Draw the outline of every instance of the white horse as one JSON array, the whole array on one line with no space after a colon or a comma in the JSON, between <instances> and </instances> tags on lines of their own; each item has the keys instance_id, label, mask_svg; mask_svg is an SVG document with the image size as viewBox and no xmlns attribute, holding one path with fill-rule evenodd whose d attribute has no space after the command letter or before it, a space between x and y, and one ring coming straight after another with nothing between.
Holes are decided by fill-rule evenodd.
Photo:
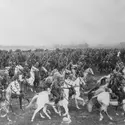
<instances>
[{"instance_id":1,"label":"white horse","mask_svg":"<svg viewBox=\"0 0 125 125\"><path fill-rule=\"evenodd\" d=\"M87 79L88 74L94 75L94 73L92 69L93 68L88 68L84 71L83 75L84 75L85 82Z\"/></svg>"},{"instance_id":2,"label":"white horse","mask_svg":"<svg viewBox=\"0 0 125 125\"><path fill-rule=\"evenodd\" d=\"M32 66L30 72L30 78L26 79L26 82L32 87L34 86L35 76L35 71L39 71L39 69L35 68L37 67ZM33 91L32 89L30 90Z\"/></svg>"},{"instance_id":3,"label":"white horse","mask_svg":"<svg viewBox=\"0 0 125 125\"><path fill-rule=\"evenodd\" d=\"M83 85L85 86L86 84L82 77L78 77L74 82L73 80L73 86L74 88L76 93L74 93L76 94L72 96L75 100L76 108L79 109L80 109L78 105L78 100L82 101L84 103L82 103L84 107L85 103L85 100L79 96L81 95L80 91L80 85L84 86Z\"/></svg>"},{"instance_id":4,"label":"white horse","mask_svg":"<svg viewBox=\"0 0 125 125\"><path fill-rule=\"evenodd\" d=\"M27 109L29 108L34 104L32 103L36 101L36 110L35 110L31 120L33 122L36 115L42 108L43 110L43 111L48 118L51 119L51 118L47 112L47 105L51 105L56 113L60 114L61 113L57 111L55 107L55 102L50 102L49 98L50 90L49 88L47 91L43 91L38 94L34 96L29 104L26 108ZM69 101L68 102L69 98L69 90L70 86L68 86L65 82L64 85L61 87L64 89L63 96L64 96L63 100L60 100L57 105L60 106L62 106L64 109L65 110L65 114L62 116L66 116L67 114L67 118L70 119L69 111L68 107ZM40 113L40 115L43 119L45 117Z\"/></svg>"},{"instance_id":5,"label":"white horse","mask_svg":"<svg viewBox=\"0 0 125 125\"><path fill-rule=\"evenodd\" d=\"M102 121L104 117L103 118L102 111L104 111L111 121L112 119L112 117L108 114L107 110L109 105L118 105L116 104L111 104L110 101L110 93L113 92L109 89L108 91L104 91L106 90L104 89L105 90L97 94L94 94L96 95L92 97L89 101L87 107L89 112L93 111L92 110L93 104L94 106L93 100L97 98L97 100L101 107L100 108L100 116L99 121ZM109 84L107 84L103 86L106 86L104 88Z\"/></svg>"}]
</instances>

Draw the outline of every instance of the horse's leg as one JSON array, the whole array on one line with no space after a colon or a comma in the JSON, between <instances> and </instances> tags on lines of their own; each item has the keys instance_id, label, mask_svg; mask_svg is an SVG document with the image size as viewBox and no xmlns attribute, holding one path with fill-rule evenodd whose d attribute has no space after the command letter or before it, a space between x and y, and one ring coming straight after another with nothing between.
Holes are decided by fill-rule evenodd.
<instances>
[{"instance_id":1,"label":"horse's leg","mask_svg":"<svg viewBox=\"0 0 125 125\"><path fill-rule=\"evenodd\" d=\"M48 110L46 111L50 114L52 113Z\"/></svg>"},{"instance_id":2,"label":"horse's leg","mask_svg":"<svg viewBox=\"0 0 125 125\"><path fill-rule=\"evenodd\" d=\"M40 117L42 118L44 118L46 117L41 114L43 113L40 113Z\"/></svg>"},{"instance_id":3,"label":"horse's leg","mask_svg":"<svg viewBox=\"0 0 125 125\"><path fill-rule=\"evenodd\" d=\"M54 110L54 112L60 115L55 106L52 106L52 107Z\"/></svg>"},{"instance_id":4,"label":"horse's leg","mask_svg":"<svg viewBox=\"0 0 125 125\"><path fill-rule=\"evenodd\" d=\"M84 103L82 104L84 107L85 103L85 100L82 98L78 96L77 95L76 99L82 101Z\"/></svg>"},{"instance_id":5,"label":"horse's leg","mask_svg":"<svg viewBox=\"0 0 125 125\"><path fill-rule=\"evenodd\" d=\"M122 106L124 113L123 111L123 115L125 115L125 103L124 102ZM123 101L124 101L124 100L123 99ZM124 121L125 123L125 120Z\"/></svg>"},{"instance_id":6,"label":"horse's leg","mask_svg":"<svg viewBox=\"0 0 125 125\"><path fill-rule=\"evenodd\" d=\"M34 112L34 113L32 117L31 122L33 122L35 117L38 111L39 112L40 111L42 107L38 107Z\"/></svg>"},{"instance_id":7,"label":"horse's leg","mask_svg":"<svg viewBox=\"0 0 125 125\"><path fill-rule=\"evenodd\" d=\"M118 116L120 115L117 113L118 109L118 106L115 106L116 114Z\"/></svg>"},{"instance_id":8,"label":"horse's leg","mask_svg":"<svg viewBox=\"0 0 125 125\"><path fill-rule=\"evenodd\" d=\"M100 111L100 117L99 121L102 121L104 117L103 118L102 111Z\"/></svg>"},{"instance_id":9,"label":"horse's leg","mask_svg":"<svg viewBox=\"0 0 125 125\"><path fill-rule=\"evenodd\" d=\"M78 109L80 109L80 106L79 108L77 98L75 98L75 102L77 110Z\"/></svg>"},{"instance_id":10,"label":"horse's leg","mask_svg":"<svg viewBox=\"0 0 125 125\"><path fill-rule=\"evenodd\" d=\"M11 120L8 115L9 113L9 107L7 107L6 110L7 116L6 114L7 117L7 119L10 123Z\"/></svg>"},{"instance_id":11,"label":"horse's leg","mask_svg":"<svg viewBox=\"0 0 125 125\"><path fill-rule=\"evenodd\" d=\"M9 106L12 112L14 113L14 111L11 103Z\"/></svg>"},{"instance_id":12,"label":"horse's leg","mask_svg":"<svg viewBox=\"0 0 125 125\"><path fill-rule=\"evenodd\" d=\"M63 102L63 107L65 111L65 114L62 115L65 116L67 115L67 118L71 119L70 118L68 106L68 104L64 104Z\"/></svg>"},{"instance_id":13,"label":"horse's leg","mask_svg":"<svg viewBox=\"0 0 125 125\"><path fill-rule=\"evenodd\" d=\"M47 106L44 106L43 111L48 118L51 119L51 117L49 115L46 111Z\"/></svg>"},{"instance_id":14,"label":"horse's leg","mask_svg":"<svg viewBox=\"0 0 125 125\"><path fill-rule=\"evenodd\" d=\"M58 111L60 116L61 116L61 109L59 105L58 107Z\"/></svg>"},{"instance_id":15,"label":"horse's leg","mask_svg":"<svg viewBox=\"0 0 125 125\"><path fill-rule=\"evenodd\" d=\"M24 110L22 108L22 95L20 96L19 97L20 109Z\"/></svg>"},{"instance_id":16,"label":"horse's leg","mask_svg":"<svg viewBox=\"0 0 125 125\"><path fill-rule=\"evenodd\" d=\"M108 114L107 110L107 108L105 112L106 114L110 120L113 120L111 116Z\"/></svg>"}]
</instances>

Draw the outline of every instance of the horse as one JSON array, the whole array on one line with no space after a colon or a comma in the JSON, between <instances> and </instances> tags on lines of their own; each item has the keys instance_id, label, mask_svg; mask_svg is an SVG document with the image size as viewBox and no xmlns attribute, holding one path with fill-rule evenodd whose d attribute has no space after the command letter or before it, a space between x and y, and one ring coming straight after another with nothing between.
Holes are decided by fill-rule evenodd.
<instances>
[{"instance_id":1,"label":"horse","mask_svg":"<svg viewBox=\"0 0 125 125\"><path fill-rule=\"evenodd\" d=\"M37 67L32 66L30 72L30 78L26 78L26 82L25 80L26 84L27 85L31 87L31 91L33 91L32 87L33 88L34 88L35 74L36 70L38 73L39 69L35 68Z\"/></svg>"},{"instance_id":2,"label":"horse","mask_svg":"<svg viewBox=\"0 0 125 125\"><path fill-rule=\"evenodd\" d=\"M67 83L68 84L73 86L75 93L74 95L73 93L72 99L75 99L75 104L77 109L80 109L78 105L78 100L82 101L82 105L84 106L85 104L85 100L84 99L80 97L80 89L82 85L82 87L85 86L86 84L83 79L82 77L78 77L75 81L73 81L69 79L65 80ZM82 88L82 89L83 89L84 88Z\"/></svg>"},{"instance_id":3,"label":"horse","mask_svg":"<svg viewBox=\"0 0 125 125\"><path fill-rule=\"evenodd\" d=\"M88 102L87 107L89 112L93 111L92 110L92 108L94 104L94 102L97 102L100 107L100 116L99 121L102 121L104 117L103 118L102 111L104 111L106 115L107 115L110 120L114 120L113 119L108 113L107 110L109 105L111 104L110 101L111 97L110 99L110 94L112 91L111 90L106 88L107 85L108 87L108 84L104 85L105 87L101 89L101 92L99 89L99 92L97 88L97 92L96 90L95 94L91 95L91 97Z\"/></svg>"},{"instance_id":4,"label":"horse","mask_svg":"<svg viewBox=\"0 0 125 125\"><path fill-rule=\"evenodd\" d=\"M92 69L92 67L91 69L90 67L86 69L83 74L85 81L86 83L87 79L87 78L89 74L94 75L94 73Z\"/></svg>"},{"instance_id":5,"label":"horse","mask_svg":"<svg viewBox=\"0 0 125 125\"><path fill-rule=\"evenodd\" d=\"M114 78L113 78L108 86L112 91L115 95L116 100L117 98L118 103L119 104L115 106L117 106L116 109L117 111L118 106L121 105L122 105L124 113L125 115L125 85L123 82L122 84L122 79L124 79L124 76L118 75L119 76L114 76ZM117 112L116 115L118 115Z\"/></svg>"},{"instance_id":6,"label":"horse","mask_svg":"<svg viewBox=\"0 0 125 125\"><path fill-rule=\"evenodd\" d=\"M55 102L49 100L49 97L51 90L49 87L46 91L43 91L38 94L34 96L29 104L26 108L27 109L31 108L33 104L34 101L36 101L36 106L37 106L35 111L34 112L33 117L32 115L31 121L33 122L37 112L39 112L42 108L43 110L43 111L48 118L51 119L51 118L47 112L47 106L50 105L52 106L55 112L61 115L61 113L56 110L55 106ZM66 117L70 119L69 111L68 107L69 101L69 91L70 85L66 84L66 83L65 81L63 87L62 85L63 92L63 96L64 98L57 103L58 106L62 106L64 108L65 112L66 113L62 115L64 116L68 116ZM44 118L42 114L39 115L43 118Z\"/></svg>"}]
</instances>

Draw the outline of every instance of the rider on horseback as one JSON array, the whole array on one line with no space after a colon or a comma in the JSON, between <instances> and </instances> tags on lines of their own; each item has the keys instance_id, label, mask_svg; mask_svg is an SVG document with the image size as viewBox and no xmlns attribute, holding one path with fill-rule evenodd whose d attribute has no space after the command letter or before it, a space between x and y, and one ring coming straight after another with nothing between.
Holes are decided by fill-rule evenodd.
<instances>
[{"instance_id":1,"label":"rider on horseback","mask_svg":"<svg viewBox=\"0 0 125 125\"><path fill-rule=\"evenodd\" d=\"M115 69L114 68L113 73L117 74L118 73L124 74L122 73L124 72L122 72L124 68L124 64L121 59L120 56L121 52L119 51L117 54L117 60L119 61L117 61Z\"/></svg>"},{"instance_id":2,"label":"rider on horseback","mask_svg":"<svg viewBox=\"0 0 125 125\"><path fill-rule=\"evenodd\" d=\"M62 94L62 90L61 86L63 85L64 81L64 76L59 73L61 72L58 72L62 70L60 68L59 71L58 70L54 72L53 77L53 81L51 87L51 92L54 98L55 98L54 101L55 99L55 104L56 104L61 100L63 95Z\"/></svg>"}]
</instances>

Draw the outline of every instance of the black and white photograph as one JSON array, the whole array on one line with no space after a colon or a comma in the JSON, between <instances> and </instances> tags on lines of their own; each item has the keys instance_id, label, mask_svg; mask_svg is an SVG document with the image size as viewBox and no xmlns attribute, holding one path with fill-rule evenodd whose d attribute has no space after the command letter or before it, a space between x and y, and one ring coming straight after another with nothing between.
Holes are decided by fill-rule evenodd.
<instances>
[{"instance_id":1,"label":"black and white photograph","mask_svg":"<svg viewBox=\"0 0 125 125\"><path fill-rule=\"evenodd\" d=\"M0 125L125 125L125 0L0 0Z\"/></svg>"}]
</instances>

